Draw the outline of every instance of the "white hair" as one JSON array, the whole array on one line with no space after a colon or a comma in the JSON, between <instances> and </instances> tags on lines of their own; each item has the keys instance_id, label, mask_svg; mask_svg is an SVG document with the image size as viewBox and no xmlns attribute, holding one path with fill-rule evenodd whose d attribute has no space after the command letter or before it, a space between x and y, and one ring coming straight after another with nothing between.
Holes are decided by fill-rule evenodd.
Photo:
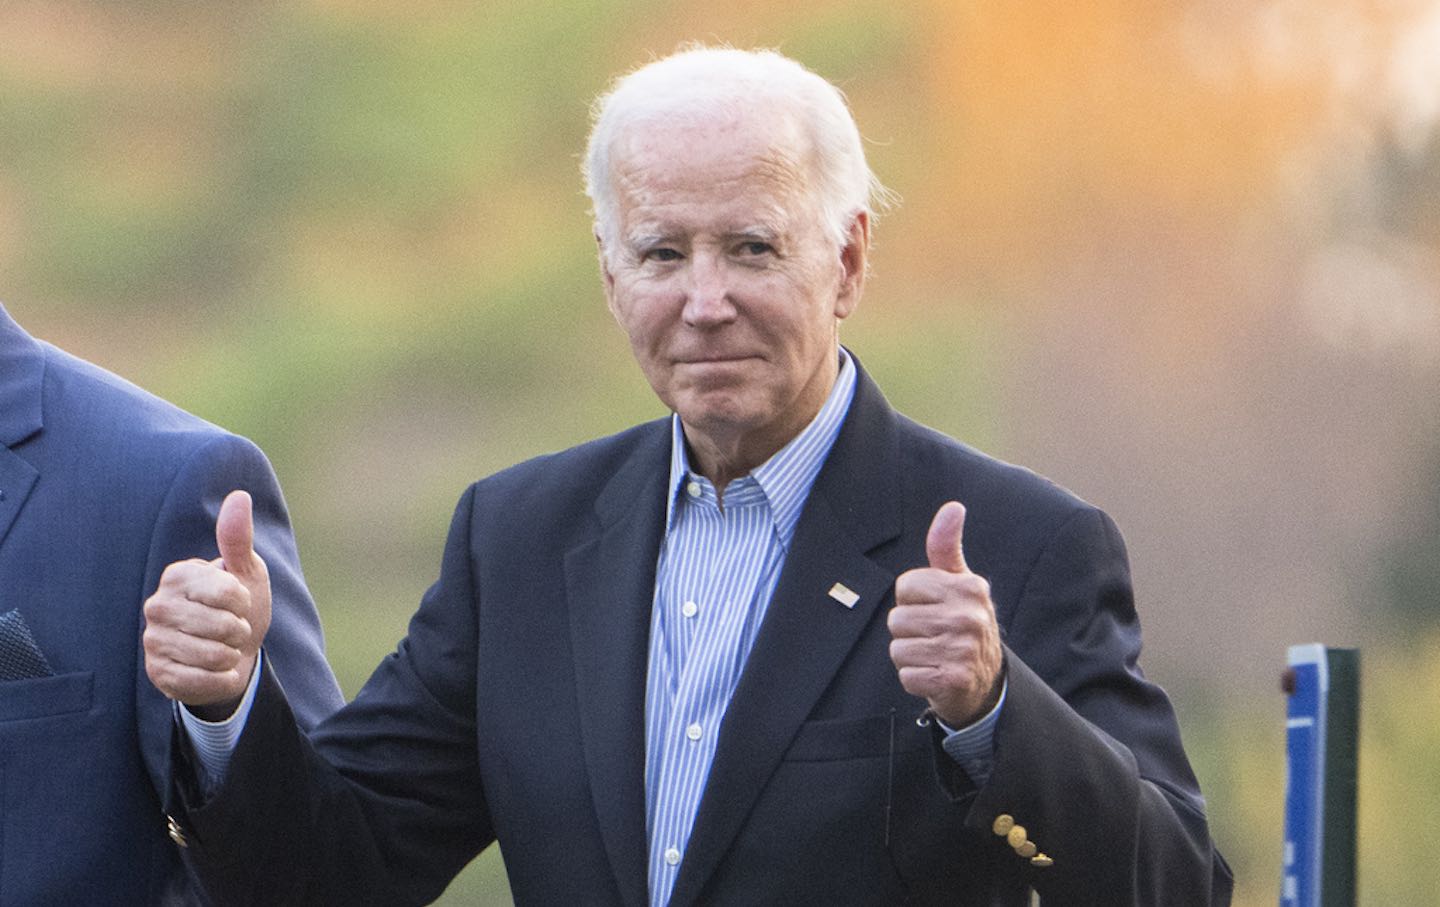
<instances>
[{"instance_id":1,"label":"white hair","mask_svg":"<svg viewBox=\"0 0 1440 907\"><path fill-rule=\"evenodd\" d=\"M690 45L622 76L591 105L593 125L582 165L586 191L592 202L595 228L604 249L611 249L620 225L610 157L617 140L627 129L647 120L688 121L758 109L791 116L810 142L815 194L829 235L839 245L844 245L855 215L888 206L890 194L872 173L866 161L860 134L840 89L797 62L772 51Z\"/></svg>"}]
</instances>

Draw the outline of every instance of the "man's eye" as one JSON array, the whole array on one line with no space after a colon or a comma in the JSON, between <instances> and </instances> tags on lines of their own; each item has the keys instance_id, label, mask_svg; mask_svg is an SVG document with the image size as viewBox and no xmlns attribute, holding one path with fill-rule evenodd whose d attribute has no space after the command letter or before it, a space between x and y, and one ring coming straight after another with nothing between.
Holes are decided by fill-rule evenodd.
<instances>
[{"instance_id":1,"label":"man's eye","mask_svg":"<svg viewBox=\"0 0 1440 907\"><path fill-rule=\"evenodd\" d=\"M747 241L740 245L739 250L742 255L753 257L767 255L774 251L772 246L768 243L761 241Z\"/></svg>"},{"instance_id":2,"label":"man's eye","mask_svg":"<svg viewBox=\"0 0 1440 907\"><path fill-rule=\"evenodd\" d=\"M644 255L645 260L663 262L671 262L680 260L682 256L678 251L672 248L662 247L649 250Z\"/></svg>"}]
</instances>

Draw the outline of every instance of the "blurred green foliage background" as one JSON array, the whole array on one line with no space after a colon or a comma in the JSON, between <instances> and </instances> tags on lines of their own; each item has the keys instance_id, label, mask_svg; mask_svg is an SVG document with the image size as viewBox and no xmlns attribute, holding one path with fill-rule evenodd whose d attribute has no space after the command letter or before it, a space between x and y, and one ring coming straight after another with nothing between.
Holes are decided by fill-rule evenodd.
<instances>
[{"instance_id":1,"label":"blurred green foliage background","mask_svg":"<svg viewBox=\"0 0 1440 907\"><path fill-rule=\"evenodd\" d=\"M1238 871L1237 905L1274 904L1279 887L1284 703L1276 685L1287 644L1315 640L1364 648L1360 901L1424 904L1440 884L1437 829L1440 535L1440 7L1434 0L984 2L829 0L800 4L592 0L569 3L317 0L212 4L0 1L0 297L26 328L262 444L284 483L336 670L349 695L394 644L434 570L451 507L466 483L502 466L661 414L603 306L578 164L590 101L615 76L690 39L780 48L840 84L850 96L878 174L904 201L879 221L867 299L843 334L900 409L959 438L1048 474L1116 515L1130 542L1148 645L1145 668L1174 694L1221 845ZM490 852L455 883L444 903L508 903L498 856Z\"/></svg>"}]
</instances>

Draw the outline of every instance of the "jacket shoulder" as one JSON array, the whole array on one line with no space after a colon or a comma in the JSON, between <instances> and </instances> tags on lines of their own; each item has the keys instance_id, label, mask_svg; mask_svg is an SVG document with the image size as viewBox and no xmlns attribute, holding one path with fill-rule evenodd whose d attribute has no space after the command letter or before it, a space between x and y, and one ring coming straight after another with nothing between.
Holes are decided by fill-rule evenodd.
<instances>
[{"instance_id":1,"label":"jacket shoulder","mask_svg":"<svg viewBox=\"0 0 1440 907\"><path fill-rule=\"evenodd\" d=\"M40 430L13 450L43 473L70 476L71 492L78 494L93 484L120 492L114 500L147 510L163 506L163 500L179 488L192 493L198 486L226 483L272 494L273 471L267 458L253 442L210 423L104 369L44 343L45 367L40 389L42 421Z\"/></svg>"},{"instance_id":2,"label":"jacket shoulder","mask_svg":"<svg viewBox=\"0 0 1440 907\"><path fill-rule=\"evenodd\" d=\"M948 493L971 509L1009 509L1016 519L1050 523L1064 520L1080 511L1095 510L1093 506L1066 488L1028 468L1000 459L902 415L898 417L903 473L915 494L928 498L937 493Z\"/></svg>"},{"instance_id":3,"label":"jacket shoulder","mask_svg":"<svg viewBox=\"0 0 1440 907\"><path fill-rule=\"evenodd\" d=\"M476 482L476 487L486 494L516 494L537 486L553 490L592 489L606 478L613 475L636 456L637 452L654 447L661 439L667 456L669 448L669 418L664 418L633 426L615 434L591 440L573 447L537 456L505 468Z\"/></svg>"},{"instance_id":4,"label":"jacket shoulder","mask_svg":"<svg viewBox=\"0 0 1440 907\"><path fill-rule=\"evenodd\" d=\"M605 502L624 497L658 476L668 475L669 419L661 418L563 450L537 456L480 479L471 486L475 509L485 511L487 520L512 518L531 524L586 517Z\"/></svg>"},{"instance_id":5,"label":"jacket shoulder","mask_svg":"<svg viewBox=\"0 0 1440 907\"><path fill-rule=\"evenodd\" d=\"M223 429L101 367L43 342L45 366L41 392L46 431L65 430L122 437L135 441L149 436L164 437L168 443L175 443L176 436L195 435L194 444L202 444L214 436L230 434Z\"/></svg>"}]
</instances>

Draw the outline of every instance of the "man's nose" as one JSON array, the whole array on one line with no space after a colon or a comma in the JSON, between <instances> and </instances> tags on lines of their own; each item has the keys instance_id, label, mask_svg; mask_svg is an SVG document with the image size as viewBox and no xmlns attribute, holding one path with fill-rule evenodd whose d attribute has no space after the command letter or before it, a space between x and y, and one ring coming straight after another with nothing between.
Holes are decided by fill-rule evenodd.
<instances>
[{"instance_id":1,"label":"man's nose","mask_svg":"<svg viewBox=\"0 0 1440 907\"><path fill-rule=\"evenodd\" d=\"M689 280L683 317L686 323L693 326L702 327L720 324L733 320L736 310L730 295L729 281L724 262L718 256L704 253L692 256L689 271Z\"/></svg>"}]
</instances>

